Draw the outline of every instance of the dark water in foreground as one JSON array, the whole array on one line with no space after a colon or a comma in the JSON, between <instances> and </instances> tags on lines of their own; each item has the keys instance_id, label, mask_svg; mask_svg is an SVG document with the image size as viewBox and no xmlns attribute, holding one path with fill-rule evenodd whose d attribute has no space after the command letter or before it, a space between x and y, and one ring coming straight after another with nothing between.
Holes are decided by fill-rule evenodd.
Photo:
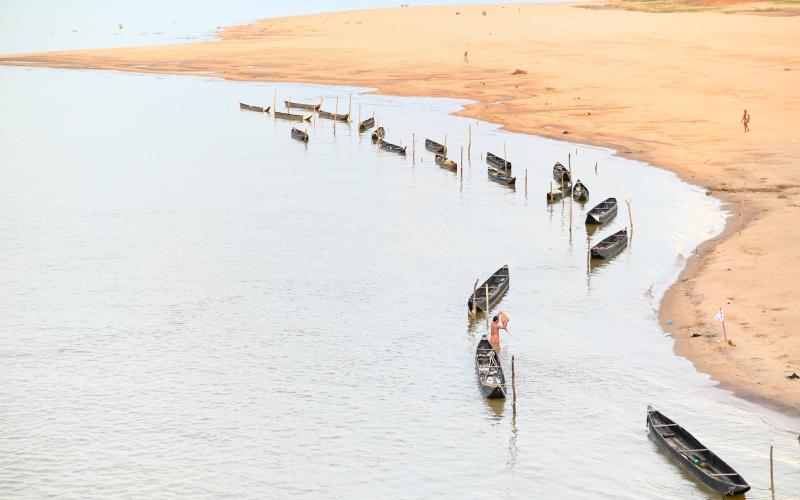
<instances>
[{"instance_id":1,"label":"dark water in foreground","mask_svg":"<svg viewBox=\"0 0 800 500\"><path fill-rule=\"evenodd\" d=\"M800 486L797 437L800 423L730 396L672 352L672 341L657 326L654 309L695 245L722 229L723 215L715 201L671 174L614 156L611 151L498 131L494 125L449 116L457 101L354 95L354 104L388 128L387 139L408 144L417 134L416 162L379 150L349 127L322 121L310 125L308 147L289 139L290 124L238 109L238 101L271 104L274 87L281 97L315 100L322 94L329 110L337 94L344 110L349 89L317 86L244 84L209 79L0 67L0 255L0 381L0 498L68 496L80 497L459 498L714 498L660 453L644 432L645 406L650 403L692 431L760 489L768 486L768 447L774 444L779 498L797 498ZM465 304L474 282L504 264L511 266L511 288L500 306L510 315L512 336L504 338L503 363L517 358L517 410L514 419L510 402L490 404L480 396L473 369L473 349L486 324L469 320ZM608 264L587 271L584 210L608 196L632 198L636 231L630 248ZM588 206L574 205L573 236L569 235L569 204L545 205L552 164L572 153L575 174L592 190ZM473 159L462 179L435 166L421 140L447 133L451 152L466 142L468 124L473 126ZM488 181L480 152L502 152L504 142L521 186L513 192ZM627 224L624 209L612 224L591 236L592 243ZM524 169L528 169L529 196L523 190ZM768 498L769 492L755 491L747 498Z\"/></svg>"}]
</instances>

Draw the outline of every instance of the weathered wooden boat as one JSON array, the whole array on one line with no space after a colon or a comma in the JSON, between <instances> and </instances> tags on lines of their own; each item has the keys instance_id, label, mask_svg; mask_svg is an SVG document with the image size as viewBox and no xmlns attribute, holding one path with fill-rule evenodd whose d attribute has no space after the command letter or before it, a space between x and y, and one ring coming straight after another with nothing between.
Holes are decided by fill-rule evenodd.
<instances>
[{"instance_id":1,"label":"weathered wooden boat","mask_svg":"<svg viewBox=\"0 0 800 500\"><path fill-rule=\"evenodd\" d=\"M579 180L577 180L572 190L572 195L574 200L580 202L584 202L588 201L589 195L589 191L583 183Z\"/></svg>"},{"instance_id":2,"label":"weathered wooden boat","mask_svg":"<svg viewBox=\"0 0 800 500\"><path fill-rule=\"evenodd\" d=\"M445 146L434 141L426 138L425 143L425 147L427 150L437 154L444 155L446 156L447 150Z\"/></svg>"},{"instance_id":3,"label":"weathered wooden boat","mask_svg":"<svg viewBox=\"0 0 800 500\"><path fill-rule=\"evenodd\" d=\"M587 213L586 220L586 224L602 224L614 217L617 213L618 207L616 198L610 197L605 200L594 207Z\"/></svg>"},{"instance_id":4,"label":"weathered wooden boat","mask_svg":"<svg viewBox=\"0 0 800 500\"><path fill-rule=\"evenodd\" d=\"M305 115L307 116L301 115L281 112L275 111L274 114L275 118L293 121L303 122L306 121L310 121L311 117L310 115Z\"/></svg>"},{"instance_id":5,"label":"weathered wooden boat","mask_svg":"<svg viewBox=\"0 0 800 500\"><path fill-rule=\"evenodd\" d=\"M307 133L296 128L292 128L291 131L291 137L302 142L303 142L307 143L309 138Z\"/></svg>"},{"instance_id":6,"label":"weathered wooden boat","mask_svg":"<svg viewBox=\"0 0 800 500\"><path fill-rule=\"evenodd\" d=\"M627 246L628 239L627 228L615 233L607 237L595 246L591 248L591 258L597 258L607 259L614 256Z\"/></svg>"},{"instance_id":7,"label":"weathered wooden boat","mask_svg":"<svg viewBox=\"0 0 800 500\"><path fill-rule=\"evenodd\" d=\"M318 114L320 118L330 119L336 121L345 122L349 121L349 114L341 114L331 113L323 110L319 110Z\"/></svg>"},{"instance_id":8,"label":"weathered wooden boat","mask_svg":"<svg viewBox=\"0 0 800 500\"><path fill-rule=\"evenodd\" d=\"M476 309L484 312L490 309L498 303L509 287L510 281L509 267L505 265L497 270L493 275L477 288L473 291L468 300L468 309L472 312L473 304ZM488 307L487 304L487 286L488 288Z\"/></svg>"},{"instance_id":9,"label":"weathered wooden boat","mask_svg":"<svg viewBox=\"0 0 800 500\"><path fill-rule=\"evenodd\" d=\"M252 111L256 112L269 113L270 107L265 107L267 108L251 105L246 104L240 102L240 109L245 110Z\"/></svg>"},{"instance_id":10,"label":"weathered wooden boat","mask_svg":"<svg viewBox=\"0 0 800 500\"><path fill-rule=\"evenodd\" d=\"M488 167L488 178L493 181L502 185L510 187L515 187L516 178L506 174L502 171L496 169L492 167Z\"/></svg>"},{"instance_id":11,"label":"weathered wooden boat","mask_svg":"<svg viewBox=\"0 0 800 500\"><path fill-rule=\"evenodd\" d=\"M556 162L553 168L553 176L556 181L561 185L567 185L571 183L571 180L569 172L567 168L563 166L560 162Z\"/></svg>"},{"instance_id":12,"label":"weathered wooden boat","mask_svg":"<svg viewBox=\"0 0 800 500\"><path fill-rule=\"evenodd\" d=\"M490 152L487 152L486 157L486 162L491 165L504 170L510 173L511 166L512 164L504 159Z\"/></svg>"},{"instance_id":13,"label":"weathered wooden boat","mask_svg":"<svg viewBox=\"0 0 800 500\"><path fill-rule=\"evenodd\" d=\"M444 155L438 154L435 157L435 163L442 168L449 170L453 172L457 172L458 166L456 162L450 159L447 159Z\"/></svg>"},{"instance_id":14,"label":"weathered wooden boat","mask_svg":"<svg viewBox=\"0 0 800 500\"><path fill-rule=\"evenodd\" d=\"M374 117L371 117L359 123L359 132L364 132L374 127L375 126L375 122Z\"/></svg>"},{"instance_id":15,"label":"weathered wooden boat","mask_svg":"<svg viewBox=\"0 0 800 500\"><path fill-rule=\"evenodd\" d=\"M506 398L507 387L502 367L496 352L489 341L484 334L477 345L475 357L475 368L477 373L482 394L488 398Z\"/></svg>"},{"instance_id":16,"label":"weathered wooden boat","mask_svg":"<svg viewBox=\"0 0 800 500\"><path fill-rule=\"evenodd\" d=\"M312 104L305 103L293 102L286 100L285 103L287 109L295 108L296 109L304 109L314 111L319 111L322 103Z\"/></svg>"},{"instance_id":17,"label":"weathered wooden boat","mask_svg":"<svg viewBox=\"0 0 800 500\"><path fill-rule=\"evenodd\" d=\"M385 150L403 155L407 154L406 153L406 147L402 147L385 141L383 139L379 139L379 147Z\"/></svg>"},{"instance_id":18,"label":"weathered wooden boat","mask_svg":"<svg viewBox=\"0 0 800 500\"><path fill-rule=\"evenodd\" d=\"M385 131L383 127L379 127L372 133L371 138L373 143L377 142L385 137Z\"/></svg>"},{"instance_id":19,"label":"weathered wooden boat","mask_svg":"<svg viewBox=\"0 0 800 500\"><path fill-rule=\"evenodd\" d=\"M563 191L556 187L551 187L550 191L546 193L546 199L548 203L553 203L563 198Z\"/></svg>"},{"instance_id":20,"label":"weathered wooden boat","mask_svg":"<svg viewBox=\"0 0 800 500\"><path fill-rule=\"evenodd\" d=\"M751 487L744 478L712 451L708 449L688 431L650 406L648 406L646 422L649 434L669 455L701 482L716 492L723 495L737 495L749 491Z\"/></svg>"}]
</instances>

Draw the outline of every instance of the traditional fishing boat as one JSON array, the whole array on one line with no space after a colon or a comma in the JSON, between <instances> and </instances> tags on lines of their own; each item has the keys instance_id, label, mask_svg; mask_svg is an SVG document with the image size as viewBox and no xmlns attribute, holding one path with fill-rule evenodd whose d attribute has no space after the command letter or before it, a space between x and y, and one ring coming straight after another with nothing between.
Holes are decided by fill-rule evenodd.
<instances>
[{"instance_id":1,"label":"traditional fishing boat","mask_svg":"<svg viewBox=\"0 0 800 500\"><path fill-rule=\"evenodd\" d=\"M240 109L245 110L257 112L268 113L270 109L270 107L269 106L265 108L257 106L245 104L240 102Z\"/></svg>"},{"instance_id":2,"label":"traditional fishing boat","mask_svg":"<svg viewBox=\"0 0 800 500\"><path fill-rule=\"evenodd\" d=\"M589 195L589 191L583 183L579 180L577 180L572 190L572 195L574 200L580 202L584 202L588 201Z\"/></svg>"},{"instance_id":3,"label":"traditional fishing boat","mask_svg":"<svg viewBox=\"0 0 800 500\"><path fill-rule=\"evenodd\" d=\"M383 127L379 127L372 133L371 138L373 143L377 142L385 137L385 131Z\"/></svg>"},{"instance_id":4,"label":"traditional fishing boat","mask_svg":"<svg viewBox=\"0 0 800 500\"><path fill-rule=\"evenodd\" d=\"M712 451L708 449L688 431L650 406L648 406L646 422L649 434L658 444L670 454L672 458L685 468L698 480L716 492L723 495L737 495L749 491L751 487L744 478Z\"/></svg>"},{"instance_id":5,"label":"traditional fishing boat","mask_svg":"<svg viewBox=\"0 0 800 500\"><path fill-rule=\"evenodd\" d=\"M429 151L433 152L437 154L444 155L446 156L447 150L445 146L434 141L426 138L425 143L425 148Z\"/></svg>"},{"instance_id":6,"label":"traditional fishing boat","mask_svg":"<svg viewBox=\"0 0 800 500\"><path fill-rule=\"evenodd\" d=\"M488 167L488 178L493 181L502 185L510 187L515 187L516 178L506 174L502 171L496 169L492 167Z\"/></svg>"},{"instance_id":7,"label":"traditional fishing boat","mask_svg":"<svg viewBox=\"0 0 800 500\"><path fill-rule=\"evenodd\" d=\"M320 118L331 119L331 120L345 122L349 121L349 114L343 114L331 113L323 110L319 110L318 114Z\"/></svg>"},{"instance_id":8,"label":"traditional fishing boat","mask_svg":"<svg viewBox=\"0 0 800 500\"><path fill-rule=\"evenodd\" d=\"M504 159L490 152L487 152L486 157L486 162L500 169L502 169L510 173L511 166L512 164Z\"/></svg>"},{"instance_id":9,"label":"traditional fishing boat","mask_svg":"<svg viewBox=\"0 0 800 500\"><path fill-rule=\"evenodd\" d=\"M314 111L318 111L321 107L321 102L316 104L301 103L297 102L293 102L286 100L285 105L287 109L295 108L296 109L304 109Z\"/></svg>"},{"instance_id":10,"label":"traditional fishing boat","mask_svg":"<svg viewBox=\"0 0 800 500\"><path fill-rule=\"evenodd\" d=\"M375 122L374 117L371 117L359 123L359 132L364 132L374 127L375 126Z\"/></svg>"},{"instance_id":11,"label":"traditional fishing boat","mask_svg":"<svg viewBox=\"0 0 800 500\"><path fill-rule=\"evenodd\" d=\"M275 111L274 114L275 118L293 121L303 122L306 121L310 121L311 117L310 115L305 116L303 115L294 114Z\"/></svg>"},{"instance_id":12,"label":"traditional fishing boat","mask_svg":"<svg viewBox=\"0 0 800 500\"><path fill-rule=\"evenodd\" d=\"M302 142L303 142L307 143L309 138L307 133L296 128L292 128L291 131L291 137Z\"/></svg>"},{"instance_id":13,"label":"traditional fishing boat","mask_svg":"<svg viewBox=\"0 0 800 500\"><path fill-rule=\"evenodd\" d=\"M505 265L497 270L493 275L477 288L473 292L468 300L468 308L471 312L474 306L477 310L486 311L497 304L509 287L510 281L509 267ZM487 295L488 297L488 308L487 305Z\"/></svg>"},{"instance_id":14,"label":"traditional fishing boat","mask_svg":"<svg viewBox=\"0 0 800 500\"><path fill-rule=\"evenodd\" d=\"M628 239L627 228L615 233L607 237L595 246L591 248L591 258L598 258L607 259L614 256L627 246Z\"/></svg>"},{"instance_id":15,"label":"traditional fishing boat","mask_svg":"<svg viewBox=\"0 0 800 500\"><path fill-rule=\"evenodd\" d=\"M406 154L406 147L402 147L385 141L383 139L379 139L379 146L384 150L404 155Z\"/></svg>"},{"instance_id":16,"label":"traditional fishing boat","mask_svg":"<svg viewBox=\"0 0 800 500\"><path fill-rule=\"evenodd\" d=\"M586 224L602 224L614 217L616 215L618 207L616 198L610 197L594 207L587 213L586 220Z\"/></svg>"},{"instance_id":17,"label":"traditional fishing boat","mask_svg":"<svg viewBox=\"0 0 800 500\"><path fill-rule=\"evenodd\" d=\"M477 345L475 359L475 367L482 393L486 398L505 398L507 390L506 382L501 364L495 351L488 339L484 334Z\"/></svg>"},{"instance_id":18,"label":"traditional fishing boat","mask_svg":"<svg viewBox=\"0 0 800 500\"><path fill-rule=\"evenodd\" d=\"M563 195L563 191L556 187L551 187L550 191L546 193L546 199L548 203L552 203L562 199Z\"/></svg>"},{"instance_id":19,"label":"traditional fishing boat","mask_svg":"<svg viewBox=\"0 0 800 500\"><path fill-rule=\"evenodd\" d=\"M556 162L553 168L553 176L556 181L561 185L567 185L571 183L571 180L569 172L560 162Z\"/></svg>"},{"instance_id":20,"label":"traditional fishing boat","mask_svg":"<svg viewBox=\"0 0 800 500\"><path fill-rule=\"evenodd\" d=\"M435 163L442 168L449 170L453 172L457 172L458 166L456 162L450 159L445 158L445 156L438 153L435 157Z\"/></svg>"}]
</instances>

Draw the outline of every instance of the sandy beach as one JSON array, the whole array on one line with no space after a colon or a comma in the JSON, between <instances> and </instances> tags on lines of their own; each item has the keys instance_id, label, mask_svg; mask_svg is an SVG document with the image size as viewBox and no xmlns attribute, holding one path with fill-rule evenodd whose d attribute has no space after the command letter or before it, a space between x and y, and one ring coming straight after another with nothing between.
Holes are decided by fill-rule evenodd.
<instances>
[{"instance_id":1,"label":"sandy beach","mask_svg":"<svg viewBox=\"0 0 800 500\"><path fill-rule=\"evenodd\" d=\"M791 222L800 212L800 59L800 25L795 18L749 7L746 12L645 13L592 6L532 4L528 5L450 6L361 11L267 20L222 31L220 41L181 45L0 56L1 64L116 70L136 72L212 75L233 80L289 81L368 86L386 94L456 97L475 100L461 114L499 123L510 130L618 149L620 153L672 171L723 200L731 215L724 233L700 248L663 300L660 315L663 328L675 336L675 351L736 394L795 415L800 414L800 381L787 379L792 372L800 372L800 336L792 331L800 313L793 304L794 282L800 274L791 256L800 234ZM722 330L713 315L723 306L730 345L722 341ZM745 108L752 116L749 133L744 133L739 120ZM265 97L261 105L271 105L271 95Z\"/></svg>"}]
</instances>

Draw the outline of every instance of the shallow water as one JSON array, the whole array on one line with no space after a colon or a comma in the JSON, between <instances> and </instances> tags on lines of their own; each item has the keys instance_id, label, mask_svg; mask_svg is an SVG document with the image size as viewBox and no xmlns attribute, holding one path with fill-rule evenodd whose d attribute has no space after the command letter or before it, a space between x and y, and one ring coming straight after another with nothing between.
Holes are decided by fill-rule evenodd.
<instances>
[{"instance_id":1,"label":"shallow water","mask_svg":"<svg viewBox=\"0 0 800 500\"><path fill-rule=\"evenodd\" d=\"M612 151L499 131L494 125L448 115L462 104L452 100L363 95L363 90L308 85L233 83L214 79L0 67L0 254L0 381L0 498L68 496L80 497L459 498L717 498L674 465L646 436L645 405L652 404L693 432L758 488L768 487L768 447L774 444L779 498L799 498L800 470L797 436L800 422L735 398L672 353L672 340L658 328L654 309L696 244L721 230L724 216L715 200L667 172L615 157ZM489 403L480 394L473 368L474 346L486 328L483 317L470 321L465 304L474 283L505 263L511 267L511 287L500 306L511 318L501 357L508 372L511 355L516 358L517 417L510 401ZM349 126L320 120L310 125L308 147L288 138L292 124L238 109L238 101L271 105L274 88L280 98L313 101L324 95L326 109L345 108L353 91L353 113L375 114L390 140L410 145L407 159L380 150ZM593 243L628 223L623 200L631 197L635 227L631 247L605 265L587 269L584 211L611 194L623 203L617 219L591 236ZM573 235L569 235L569 204L545 204L553 163L570 155L575 173L591 190L590 204L574 204ZM472 160L461 179L437 166L421 144L426 136L447 141L455 160L470 125L473 131ZM487 181L482 152L502 153L504 143L520 184L516 192ZM747 498L769 498L761 489ZM528 170L528 196L522 184Z\"/></svg>"}]
</instances>

